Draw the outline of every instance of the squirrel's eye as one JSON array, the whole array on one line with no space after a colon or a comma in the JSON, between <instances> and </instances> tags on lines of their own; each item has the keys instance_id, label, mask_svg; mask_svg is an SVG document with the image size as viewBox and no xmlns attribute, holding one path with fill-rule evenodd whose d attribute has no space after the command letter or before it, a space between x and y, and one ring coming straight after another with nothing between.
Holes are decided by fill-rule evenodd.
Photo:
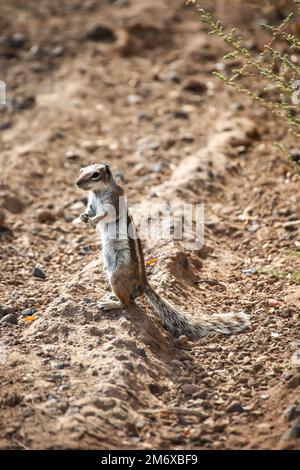
<instances>
[{"instance_id":1,"label":"squirrel's eye","mask_svg":"<svg viewBox=\"0 0 300 470\"><path fill-rule=\"evenodd\" d=\"M100 175L100 173L98 172L94 172L91 177L93 179L97 179Z\"/></svg>"}]
</instances>

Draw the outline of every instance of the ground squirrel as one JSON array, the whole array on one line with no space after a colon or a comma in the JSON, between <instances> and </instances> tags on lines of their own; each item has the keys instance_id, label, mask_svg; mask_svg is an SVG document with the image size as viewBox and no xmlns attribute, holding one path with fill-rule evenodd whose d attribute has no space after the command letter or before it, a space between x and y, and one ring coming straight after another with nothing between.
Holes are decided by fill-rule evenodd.
<instances>
[{"instance_id":1,"label":"ground squirrel","mask_svg":"<svg viewBox=\"0 0 300 470\"><path fill-rule=\"evenodd\" d=\"M194 340L212 333L232 334L240 332L251 325L248 316L245 312L203 315L197 320L179 312L162 298L150 285L146 275L142 245L130 213L128 211L127 206L121 207L124 194L123 190L116 182L108 164L92 164L81 169L76 183L77 187L89 192L89 197L86 209L80 216L81 220L94 226L98 224L101 234L104 259L109 281L113 292L117 299L109 298L101 299L99 306L104 310L121 309L130 306L138 296L146 295L153 306L161 321L164 328L176 337L184 335Z\"/></svg>"}]
</instances>

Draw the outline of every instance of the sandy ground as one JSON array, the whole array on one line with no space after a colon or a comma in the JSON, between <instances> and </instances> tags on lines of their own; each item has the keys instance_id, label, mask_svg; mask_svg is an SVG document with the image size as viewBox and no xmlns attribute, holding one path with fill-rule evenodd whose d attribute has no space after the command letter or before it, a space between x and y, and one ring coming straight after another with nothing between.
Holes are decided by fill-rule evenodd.
<instances>
[{"instance_id":1,"label":"sandy ground","mask_svg":"<svg viewBox=\"0 0 300 470\"><path fill-rule=\"evenodd\" d=\"M120 448L125 449L236 449L299 448L300 427L299 306L299 184L290 166L273 146L273 141L284 139L286 131L267 114L214 78L210 72L219 66L225 46L207 34L196 13L179 0L81 1L21 2L1 1L0 78L7 82L8 105L0 111L0 201L1 318L10 315L10 322L0 320L0 449ZM73 187L80 167L92 161L109 161L139 214L156 204L192 203L205 204L205 243L202 249L188 250L184 242L155 239L144 241L145 258L157 258L157 264L147 266L148 277L157 290L175 305L196 318L203 312L245 310L251 315L252 330L230 338L216 335L193 342L173 338L163 330L151 307L143 300L128 312L103 313L96 304L109 290L101 259L101 246L94 231L76 221L85 204L85 195ZM33 275L35 267L43 270L45 280Z\"/></svg>"}]
</instances>

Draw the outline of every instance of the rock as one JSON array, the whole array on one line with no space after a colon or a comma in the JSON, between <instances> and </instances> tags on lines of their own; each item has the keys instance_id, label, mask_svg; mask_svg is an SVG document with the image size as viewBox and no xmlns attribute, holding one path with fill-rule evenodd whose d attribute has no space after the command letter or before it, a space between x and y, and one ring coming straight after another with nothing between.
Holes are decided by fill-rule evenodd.
<instances>
[{"instance_id":1,"label":"rock","mask_svg":"<svg viewBox=\"0 0 300 470\"><path fill-rule=\"evenodd\" d=\"M37 267L35 267L33 271L33 276L41 279L46 279L46 276L44 272L41 268Z\"/></svg>"},{"instance_id":2,"label":"rock","mask_svg":"<svg viewBox=\"0 0 300 470\"><path fill-rule=\"evenodd\" d=\"M151 171L155 173L159 173L163 172L164 167L165 167L164 163L160 162L155 164L151 167Z\"/></svg>"},{"instance_id":3,"label":"rock","mask_svg":"<svg viewBox=\"0 0 300 470\"><path fill-rule=\"evenodd\" d=\"M261 434L269 434L270 432L270 424L268 423L260 423L257 427L257 429L260 435Z\"/></svg>"},{"instance_id":4,"label":"rock","mask_svg":"<svg viewBox=\"0 0 300 470\"><path fill-rule=\"evenodd\" d=\"M22 414L22 418L25 419L33 415L34 414L34 410L32 408L28 407L26 408L25 408Z\"/></svg>"},{"instance_id":5,"label":"rock","mask_svg":"<svg viewBox=\"0 0 300 470\"><path fill-rule=\"evenodd\" d=\"M89 331L90 335L95 336L102 336L102 332L101 329L95 326L91 326L89 329Z\"/></svg>"},{"instance_id":6,"label":"rock","mask_svg":"<svg viewBox=\"0 0 300 470\"><path fill-rule=\"evenodd\" d=\"M274 299L269 299L268 302L269 305L274 308L279 308L280 304L280 302L278 300Z\"/></svg>"},{"instance_id":7,"label":"rock","mask_svg":"<svg viewBox=\"0 0 300 470\"><path fill-rule=\"evenodd\" d=\"M260 228L259 224L255 221L252 221L250 225L247 228L247 229L250 233L254 233Z\"/></svg>"},{"instance_id":8,"label":"rock","mask_svg":"<svg viewBox=\"0 0 300 470\"><path fill-rule=\"evenodd\" d=\"M130 372L133 372L135 367L132 361L124 361L123 364Z\"/></svg>"},{"instance_id":9,"label":"rock","mask_svg":"<svg viewBox=\"0 0 300 470\"><path fill-rule=\"evenodd\" d=\"M60 57L64 55L65 51L64 47L61 45L59 45L57 46L52 49L51 49L50 53L52 57Z\"/></svg>"},{"instance_id":10,"label":"rock","mask_svg":"<svg viewBox=\"0 0 300 470\"><path fill-rule=\"evenodd\" d=\"M65 160L70 161L76 161L80 160L81 156L80 152L75 149L71 148L65 154Z\"/></svg>"},{"instance_id":11,"label":"rock","mask_svg":"<svg viewBox=\"0 0 300 470\"><path fill-rule=\"evenodd\" d=\"M0 45L3 45L11 48L18 49L24 47L26 40L25 36L21 33L14 33L13 35L9 36L0 36Z\"/></svg>"},{"instance_id":12,"label":"rock","mask_svg":"<svg viewBox=\"0 0 300 470\"><path fill-rule=\"evenodd\" d=\"M2 317L6 315L13 314L14 314L14 308L12 306L3 304L0 304L0 317Z\"/></svg>"},{"instance_id":13,"label":"rock","mask_svg":"<svg viewBox=\"0 0 300 470\"><path fill-rule=\"evenodd\" d=\"M126 102L130 105L132 105L140 103L142 100L141 96L135 94L131 94L126 97Z\"/></svg>"},{"instance_id":14,"label":"rock","mask_svg":"<svg viewBox=\"0 0 300 470\"><path fill-rule=\"evenodd\" d=\"M22 212L24 210L25 206L23 202L16 196L6 196L4 200L4 207L10 212L14 214L18 214Z\"/></svg>"},{"instance_id":15,"label":"rock","mask_svg":"<svg viewBox=\"0 0 300 470\"><path fill-rule=\"evenodd\" d=\"M285 440L292 439L296 439L300 438L300 419L296 419L292 424L291 428L285 433L283 437Z\"/></svg>"},{"instance_id":16,"label":"rock","mask_svg":"<svg viewBox=\"0 0 300 470\"><path fill-rule=\"evenodd\" d=\"M15 49L23 48L26 42L26 37L21 33L16 33L11 36L7 38L7 43L10 47L17 48Z\"/></svg>"},{"instance_id":17,"label":"rock","mask_svg":"<svg viewBox=\"0 0 300 470\"><path fill-rule=\"evenodd\" d=\"M286 381L290 380L293 376L293 372L292 372L288 370L288 371L283 372L282 377L283 380Z\"/></svg>"},{"instance_id":18,"label":"rock","mask_svg":"<svg viewBox=\"0 0 300 470\"><path fill-rule=\"evenodd\" d=\"M36 218L38 222L43 223L49 223L54 222L56 218L54 214L50 211L46 209L39 209L36 214Z\"/></svg>"},{"instance_id":19,"label":"rock","mask_svg":"<svg viewBox=\"0 0 300 470\"><path fill-rule=\"evenodd\" d=\"M0 228L3 228L5 223L5 220L6 216L4 211L0 210Z\"/></svg>"},{"instance_id":20,"label":"rock","mask_svg":"<svg viewBox=\"0 0 300 470\"><path fill-rule=\"evenodd\" d=\"M150 196L151 198L155 198L159 197L158 193L152 188L150 191Z\"/></svg>"},{"instance_id":21,"label":"rock","mask_svg":"<svg viewBox=\"0 0 300 470\"><path fill-rule=\"evenodd\" d=\"M250 377L247 382L248 387L255 387L256 385L256 380L252 377Z\"/></svg>"},{"instance_id":22,"label":"rock","mask_svg":"<svg viewBox=\"0 0 300 470\"><path fill-rule=\"evenodd\" d=\"M234 361L236 358L236 354L231 351L228 355L227 359L230 361Z\"/></svg>"},{"instance_id":23,"label":"rock","mask_svg":"<svg viewBox=\"0 0 300 470\"><path fill-rule=\"evenodd\" d=\"M18 319L16 315L11 313L6 315L1 318L0 323L5 323L16 324L18 323Z\"/></svg>"},{"instance_id":24,"label":"rock","mask_svg":"<svg viewBox=\"0 0 300 470\"><path fill-rule=\"evenodd\" d=\"M293 148L295 149L291 149L290 152L291 160L295 162L300 162L300 153L299 149Z\"/></svg>"},{"instance_id":25,"label":"rock","mask_svg":"<svg viewBox=\"0 0 300 470\"><path fill-rule=\"evenodd\" d=\"M7 406L14 407L18 405L22 401L22 397L18 394L14 392L10 392L12 393L6 393L3 398L2 400L2 404Z\"/></svg>"},{"instance_id":26,"label":"rock","mask_svg":"<svg viewBox=\"0 0 300 470\"><path fill-rule=\"evenodd\" d=\"M292 376L288 381L286 385L289 389L293 389L297 388L300 384L300 374L295 374L297 375Z\"/></svg>"},{"instance_id":27,"label":"rock","mask_svg":"<svg viewBox=\"0 0 300 470\"><path fill-rule=\"evenodd\" d=\"M60 370L65 368L66 366L66 364L64 363L53 363L51 366L52 369L56 370Z\"/></svg>"},{"instance_id":28,"label":"rock","mask_svg":"<svg viewBox=\"0 0 300 470\"><path fill-rule=\"evenodd\" d=\"M142 111L138 111L137 114L137 118L139 121L143 121L143 120L147 121L151 120L151 118L146 112Z\"/></svg>"},{"instance_id":29,"label":"rock","mask_svg":"<svg viewBox=\"0 0 300 470\"><path fill-rule=\"evenodd\" d=\"M14 112L17 112L32 108L35 104L36 101L34 96L30 95L28 96L18 97L14 97L12 100L12 107Z\"/></svg>"},{"instance_id":30,"label":"rock","mask_svg":"<svg viewBox=\"0 0 300 470\"><path fill-rule=\"evenodd\" d=\"M110 398L103 397L99 398L93 397L87 397L89 396L82 398L75 401L74 402L75 406L80 408L84 406L91 405L92 405L96 408L105 411L107 411L115 407L117 402L115 398L109 397Z\"/></svg>"},{"instance_id":31,"label":"rock","mask_svg":"<svg viewBox=\"0 0 300 470\"><path fill-rule=\"evenodd\" d=\"M102 42L111 43L116 41L116 37L115 34L110 27L104 25L96 24L88 27L87 31L85 35L85 39L90 40Z\"/></svg>"},{"instance_id":32,"label":"rock","mask_svg":"<svg viewBox=\"0 0 300 470\"><path fill-rule=\"evenodd\" d=\"M162 395L164 391L164 389L160 384L156 383L150 383L148 386L150 391L153 395L158 396Z\"/></svg>"},{"instance_id":33,"label":"rock","mask_svg":"<svg viewBox=\"0 0 300 470\"><path fill-rule=\"evenodd\" d=\"M125 354L121 353L117 353L115 356L115 359L122 361L127 361L129 360L129 356L128 356Z\"/></svg>"},{"instance_id":34,"label":"rock","mask_svg":"<svg viewBox=\"0 0 300 470\"><path fill-rule=\"evenodd\" d=\"M169 81L178 84L181 82L181 78L180 77L174 70L168 72L162 76L160 74L160 78L165 81Z\"/></svg>"},{"instance_id":35,"label":"rock","mask_svg":"<svg viewBox=\"0 0 300 470\"><path fill-rule=\"evenodd\" d=\"M100 143L98 141L86 140L87 141L82 141L81 144L80 144L83 149L88 151L89 152L93 153L94 152L100 147Z\"/></svg>"},{"instance_id":36,"label":"rock","mask_svg":"<svg viewBox=\"0 0 300 470\"><path fill-rule=\"evenodd\" d=\"M240 413L244 412L244 410L241 404L237 402L233 402L227 406L226 411L228 413Z\"/></svg>"},{"instance_id":37,"label":"rock","mask_svg":"<svg viewBox=\"0 0 300 470\"><path fill-rule=\"evenodd\" d=\"M219 348L218 344L214 343L211 343L207 345L206 348L208 352L215 352L220 350L220 346Z\"/></svg>"},{"instance_id":38,"label":"rock","mask_svg":"<svg viewBox=\"0 0 300 470\"><path fill-rule=\"evenodd\" d=\"M178 110L180 111L176 111L172 113L173 118L178 119L182 119L186 120L189 119L189 116L187 112L180 110L182 111Z\"/></svg>"},{"instance_id":39,"label":"rock","mask_svg":"<svg viewBox=\"0 0 300 470\"><path fill-rule=\"evenodd\" d=\"M142 163L138 163L133 167L132 171L133 171L135 175L142 176L146 175L148 172L149 171L147 167Z\"/></svg>"},{"instance_id":40,"label":"rock","mask_svg":"<svg viewBox=\"0 0 300 470\"><path fill-rule=\"evenodd\" d=\"M32 316L35 312L36 314L36 309L34 308L27 308L23 310L22 309L21 316L23 317Z\"/></svg>"},{"instance_id":41,"label":"rock","mask_svg":"<svg viewBox=\"0 0 300 470\"><path fill-rule=\"evenodd\" d=\"M182 385L181 389L185 395L192 395L200 391L200 387L196 385L192 384L185 384L183 385Z\"/></svg>"},{"instance_id":42,"label":"rock","mask_svg":"<svg viewBox=\"0 0 300 470\"><path fill-rule=\"evenodd\" d=\"M136 352L144 359L147 359L148 358L147 353L144 348L138 348Z\"/></svg>"},{"instance_id":43,"label":"rock","mask_svg":"<svg viewBox=\"0 0 300 470\"><path fill-rule=\"evenodd\" d=\"M175 368L180 368L184 366L183 362L180 361L176 359L172 359L174 360L171 360L170 365Z\"/></svg>"},{"instance_id":44,"label":"rock","mask_svg":"<svg viewBox=\"0 0 300 470\"><path fill-rule=\"evenodd\" d=\"M186 346L188 342L188 337L184 335L179 336L178 338L174 339L174 346L181 346L185 345Z\"/></svg>"},{"instance_id":45,"label":"rock","mask_svg":"<svg viewBox=\"0 0 300 470\"><path fill-rule=\"evenodd\" d=\"M181 142L188 143L193 143L195 139L194 138L192 134L187 134L183 135L181 139L183 141Z\"/></svg>"},{"instance_id":46,"label":"rock","mask_svg":"<svg viewBox=\"0 0 300 470\"><path fill-rule=\"evenodd\" d=\"M67 384L63 384L59 386L58 390L59 392L63 392L70 389L70 386Z\"/></svg>"},{"instance_id":47,"label":"rock","mask_svg":"<svg viewBox=\"0 0 300 470\"><path fill-rule=\"evenodd\" d=\"M245 276L250 276L257 273L257 269L255 268L248 268L243 270L242 269L243 274L247 275Z\"/></svg>"},{"instance_id":48,"label":"rock","mask_svg":"<svg viewBox=\"0 0 300 470\"><path fill-rule=\"evenodd\" d=\"M292 421L296 418L300 416L300 406L295 404L293 404L286 408L283 414L285 419L288 421Z\"/></svg>"},{"instance_id":49,"label":"rock","mask_svg":"<svg viewBox=\"0 0 300 470\"><path fill-rule=\"evenodd\" d=\"M85 246L84 246L79 250L79 254L86 255L87 255L93 252L93 248L89 245Z\"/></svg>"},{"instance_id":50,"label":"rock","mask_svg":"<svg viewBox=\"0 0 300 470\"><path fill-rule=\"evenodd\" d=\"M189 80L183 85L183 89L186 91L196 94L202 94L206 92L207 90L207 86L205 83L198 80Z\"/></svg>"}]
</instances>

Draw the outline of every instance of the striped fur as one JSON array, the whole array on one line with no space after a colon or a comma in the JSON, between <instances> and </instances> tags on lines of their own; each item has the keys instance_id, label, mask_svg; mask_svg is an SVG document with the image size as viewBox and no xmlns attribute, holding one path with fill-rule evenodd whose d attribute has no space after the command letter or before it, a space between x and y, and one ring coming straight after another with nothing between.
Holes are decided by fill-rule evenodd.
<instances>
[{"instance_id":1,"label":"striped fur","mask_svg":"<svg viewBox=\"0 0 300 470\"><path fill-rule=\"evenodd\" d=\"M248 315L244 312L234 313L224 313L202 316L197 320L179 312L161 297L149 284L146 274L142 245L132 218L126 207L125 211L121 211L120 197L124 195L123 189L117 185L107 164L93 164L81 170L77 183L81 189L90 191L87 209L82 215L82 220L87 223L90 218L105 215L98 224L102 240L102 247L108 278L115 296L120 300L120 306L126 308L138 297L145 294L159 317L164 328L176 337L184 335L194 340L213 333L232 334L238 333L251 326ZM118 304L109 300L103 300L101 304L103 308L116 308ZM109 207L114 209L111 214Z\"/></svg>"},{"instance_id":2,"label":"striped fur","mask_svg":"<svg viewBox=\"0 0 300 470\"><path fill-rule=\"evenodd\" d=\"M145 289L145 293L161 320L163 327L173 335L176 337L184 335L193 340L215 333L219 333L228 335L238 333L250 327L250 321L248 316L245 312L231 313L221 313L209 315L202 315L199 320L195 320L190 317L179 312L166 301L159 296L152 287L148 284Z\"/></svg>"}]
</instances>

